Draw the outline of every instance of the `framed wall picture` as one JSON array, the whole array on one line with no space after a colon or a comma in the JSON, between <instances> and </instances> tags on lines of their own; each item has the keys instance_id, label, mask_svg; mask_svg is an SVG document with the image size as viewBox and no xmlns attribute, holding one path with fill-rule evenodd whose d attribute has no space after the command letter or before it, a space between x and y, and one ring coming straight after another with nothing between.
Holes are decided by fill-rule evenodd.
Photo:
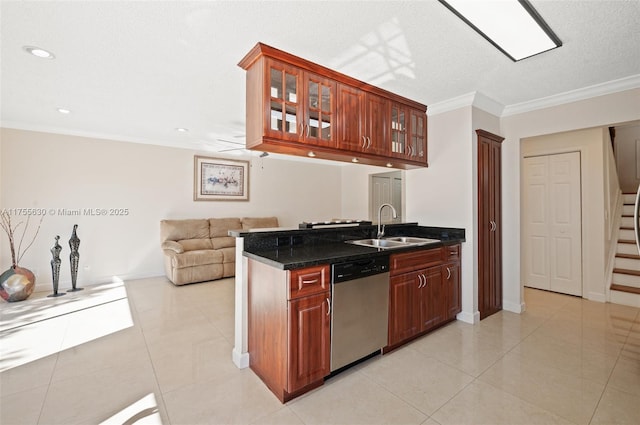
<instances>
[{"instance_id":1,"label":"framed wall picture","mask_svg":"<svg viewBox=\"0 0 640 425\"><path fill-rule=\"evenodd\" d=\"M249 201L249 161L244 161L232 160L200 156L195 155L194 158L194 201Z\"/></svg>"}]
</instances>

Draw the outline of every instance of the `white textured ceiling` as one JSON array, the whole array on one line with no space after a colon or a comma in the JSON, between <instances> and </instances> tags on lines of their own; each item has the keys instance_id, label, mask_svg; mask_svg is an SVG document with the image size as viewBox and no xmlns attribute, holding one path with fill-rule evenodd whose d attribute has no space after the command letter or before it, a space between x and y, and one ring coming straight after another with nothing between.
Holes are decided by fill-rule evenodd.
<instances>
[{"instance_id":1,"label":"white textured ceiling","mask_svg":"<svg viewBox=\"0 0 640 425\"><path fill-rule=\"evenodd\" d=\"M1 122L7 127L86 135L214 151L236 146L218 141L243 142L245 118L245 73L236 64L259 41L428 105L436 104L477 91L505 107L634 76L640 76L640 1L530 1L564 43L560 48L514 63L483 39L437 1L197 1L103 1L42 1L1 1ZM56 60L39 59L23 52L23 45L35 45L55 52ZM68 116L56 112L57 106L73 110ZM189 133L176 133L175 127L189 128Z\"/></svg>"}]
</instances>

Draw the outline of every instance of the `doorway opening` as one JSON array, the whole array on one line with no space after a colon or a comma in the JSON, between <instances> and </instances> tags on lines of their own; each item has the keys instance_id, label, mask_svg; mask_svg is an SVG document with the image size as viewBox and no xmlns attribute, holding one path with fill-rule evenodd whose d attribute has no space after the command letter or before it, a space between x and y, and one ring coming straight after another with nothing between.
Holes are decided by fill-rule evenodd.
<instances>
[{"instance_id":1,"label":"doorway opening","mask_svg":"<svg viewBox=\"0 0 640 425\"><path fill-rule=\"evenodd\" d=\"M369 177L369 219L377 223L377 216L379 207L385 203L391 204L395 209L397 213L397 218L393 219L390 208L383 208L381 220L384 223L400 223L404 220L403 171L396 171L391 172L372 174Z\"/></svg>"}]
</instances>

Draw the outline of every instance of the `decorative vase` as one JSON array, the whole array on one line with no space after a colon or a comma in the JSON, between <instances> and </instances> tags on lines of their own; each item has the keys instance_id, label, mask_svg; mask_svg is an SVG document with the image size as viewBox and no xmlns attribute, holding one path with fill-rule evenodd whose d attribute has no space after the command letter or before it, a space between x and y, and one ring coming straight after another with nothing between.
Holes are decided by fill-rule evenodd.
<instances>
[{"instance_id":1,"label":"decorative vase","mask_svg":"<svg viewBox=\"0 0 640 425\"><path fill-rule=\"evenodd\" d=\"M0 296L6 301L11 302L22 301L28 298L32 294L35 287L35 276L30 270L17 266L10 268L0 275Z\"/></svg>"}]
</instances>

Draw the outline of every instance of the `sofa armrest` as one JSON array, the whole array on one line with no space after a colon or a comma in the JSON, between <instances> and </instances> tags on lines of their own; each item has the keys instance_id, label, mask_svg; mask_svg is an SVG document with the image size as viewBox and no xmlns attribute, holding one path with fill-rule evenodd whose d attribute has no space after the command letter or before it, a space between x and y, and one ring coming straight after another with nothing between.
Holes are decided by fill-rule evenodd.
<instances>
[{"instance_id":1,"label":"sofa armrest","mask_svg":"<svg viewBox=\"0 0 640 425\"><path fill-rule=\"evenodd\" d=\"M175 252L176 253L181 253L185 252L183 247L180 243L175 241L168 240L163 242L162 243L161 248L164 250L170 250Z\"/></svg>"}]
</instances>

